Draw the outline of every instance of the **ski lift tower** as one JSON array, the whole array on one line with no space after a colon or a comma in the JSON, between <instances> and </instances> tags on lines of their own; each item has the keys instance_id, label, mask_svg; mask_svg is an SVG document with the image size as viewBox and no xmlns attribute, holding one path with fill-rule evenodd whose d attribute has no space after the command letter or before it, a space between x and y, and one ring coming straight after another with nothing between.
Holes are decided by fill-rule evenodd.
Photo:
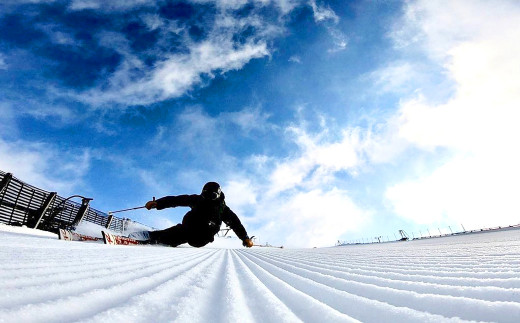
<instances>
[{"instance_id":1,"label":"ski lift tower","mask_svg":"<svg viewBox=\"0 0 520 323\"><path fill-rule=\"evenodd\" d=\"M401 239L398 241L405 241L409 240L409 236L407 234L404 230L399 230L399 234L401 235Z\"/></svg>"}]
</instances>

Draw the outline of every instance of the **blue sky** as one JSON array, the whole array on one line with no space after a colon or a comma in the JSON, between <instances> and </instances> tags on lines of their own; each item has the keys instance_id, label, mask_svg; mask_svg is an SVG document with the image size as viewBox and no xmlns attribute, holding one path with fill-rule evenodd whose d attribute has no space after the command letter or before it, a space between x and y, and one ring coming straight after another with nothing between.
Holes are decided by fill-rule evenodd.
<instances>
[{"instance_id":1,"label":"blue sky","mask_svg":"<svg viewBox=\"0 0 520 323\"><path fill-rule=\"evenodd\" d=\"M142 205L153 196L199 193L205 181L220 181L230 207L239 215L251 235L257 235L261 241L290 246L327 246L337 242L380 236L392 236L400 229L416 233L437 228L472 228L519 223L518 186L520 179L519 163L520 49L520 5L515 1L383 1L205 0L179 1L38 1L2 1L0 14L0 168L29 183L64 196L79 194L93 197L92 207L106 211ZM185 208L160 211L138 211L124 215L160 229L181 221Z\"/></svg>"}]
</instances>

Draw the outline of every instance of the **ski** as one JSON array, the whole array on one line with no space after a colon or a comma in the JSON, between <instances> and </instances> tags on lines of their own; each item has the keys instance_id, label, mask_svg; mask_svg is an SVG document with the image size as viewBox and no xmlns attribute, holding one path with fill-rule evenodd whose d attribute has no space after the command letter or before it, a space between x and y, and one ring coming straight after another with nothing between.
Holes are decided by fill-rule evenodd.
<instances>
[{"instance_id":1,"label":"ski","mask_svg":"<svg viewBox=\"0 0 520 323\"><path fill-rule=\"evenodd\" d=\"M59 229L59 238L60 240L71 241L100 241L101 239L102 238L94 237L77 233L70 230L63 229Z\"/></svg>"},{"instance_id":2,"label":"ski","mask_svg":"<svg viewBox=\"0 0 520 323\"><path fill-rule=\"evenodd\" d=\"M105 231L102 231L103 239L104 243L110 245L138 245L143 244L143 243L137 240L127 237L117 235L109 233Z\"/></svg>"}]
</instances>

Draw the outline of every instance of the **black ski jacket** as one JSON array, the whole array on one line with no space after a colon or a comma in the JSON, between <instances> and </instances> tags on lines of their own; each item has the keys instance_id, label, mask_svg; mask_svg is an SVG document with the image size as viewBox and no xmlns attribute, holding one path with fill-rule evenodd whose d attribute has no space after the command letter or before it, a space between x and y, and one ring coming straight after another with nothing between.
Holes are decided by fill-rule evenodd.
<instances>
[{"instance_id":1,"label":"black ski jacket","mask_svg":"<svg viewBox=\"0 0 520 323\"><path fill-rule=\"evenodd\" d=\"M224 202L224 195L223 192L221 198L216 201L207 200L200 195L189 195L167 196L156 200L157 204L156 208L159 210L166 208L183 206L192 208L184 217L182 223L189 231L206 231L213 236L219 231L222 222L229 226L241 240L249 239L247 233L238 217Z\"/></svg>"}]
</instances>

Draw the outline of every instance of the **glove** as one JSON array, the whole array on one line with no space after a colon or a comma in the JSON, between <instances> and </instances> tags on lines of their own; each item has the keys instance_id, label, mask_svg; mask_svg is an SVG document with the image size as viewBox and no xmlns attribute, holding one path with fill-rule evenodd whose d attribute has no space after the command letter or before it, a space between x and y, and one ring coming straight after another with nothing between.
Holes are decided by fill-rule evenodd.
<instances>
[{"instance_id":1,"label":"glove","mask_svg":"<svg viewBox=\"0 0 520 323\"><path fill-rule=\"evenodd\" d=\"M145 204L145 208L149 210L153 208L156 208L157 207L157 203L154 199L153 201L149 201Z\"/></svg>"},{"instance_id":2,"label":"glove","mask_svg":"<svg viewBox=\"0 0 520 323\"><path fill-rule=\"evenodd\" d=\"M253 241L251 239L247 238L243 240L243 245L244 247L251 248L253 245Z\"/></svg>"}]
</instances>

